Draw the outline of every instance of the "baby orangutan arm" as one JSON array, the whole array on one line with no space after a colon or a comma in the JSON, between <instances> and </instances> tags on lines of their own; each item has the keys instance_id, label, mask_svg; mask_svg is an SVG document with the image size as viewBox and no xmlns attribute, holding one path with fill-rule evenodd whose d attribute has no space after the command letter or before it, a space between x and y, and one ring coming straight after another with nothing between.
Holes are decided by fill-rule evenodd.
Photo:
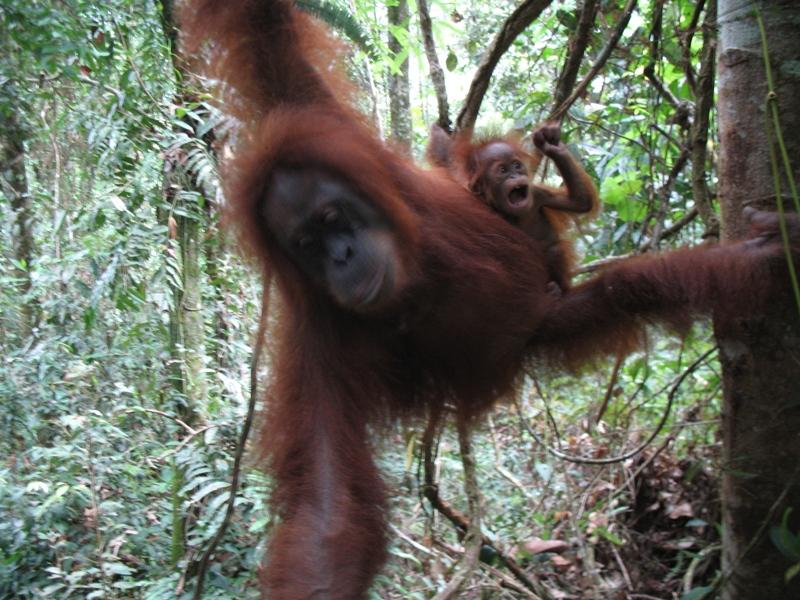
<instances>
[{"instance_id":1,"label":"baby orangutan arm","mask_svg":"<svg viewBox=\"0 0 800 600\"><path fill-rule=\"evenodd\" d=\"M561 142L559 125L554 124L546 124L533 133L534 144L544 155L553 160L563 179L565 187L557 188L541 185L533 185L533 191L535 206L550 208L562 211L577 213L594 213L599 206L597 190L586 172L577 160L572 155L566 145Z\"/></svg>"}]
</instances>

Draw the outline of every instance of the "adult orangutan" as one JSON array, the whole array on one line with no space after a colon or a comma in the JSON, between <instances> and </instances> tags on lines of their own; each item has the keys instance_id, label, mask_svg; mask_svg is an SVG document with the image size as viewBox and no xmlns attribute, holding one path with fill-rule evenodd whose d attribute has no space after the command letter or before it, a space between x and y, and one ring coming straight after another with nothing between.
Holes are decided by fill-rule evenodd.
<instances>
[{"instance_id":1,"label":"adult orangutan","mask_svg":"<svg viewBox=\"0 0 800 600\"><path fill-rule=\"evenodd\" d=\"M543 246L548 277L548 292L559 297L570 285L576 259L573 245L564 235L572 221L570 214L588 216L595 213L599 207L597 191L589 176L560 140L560 129L557 124L549 123L534 131L532 136L535 147L544 155L552 159L564 181L564 187L556 188L533 183L532 179L541 158L524 151L515 136L491 136L475 139L468 133L451 137L437 125L433 125L426 155L431 163L445 167L457 178L463 179L469 189L509 222L519 227Z\"/></svg>"},{"instance_id":2,"label":"adult orangutan","mask_svg":"<svg viewBox=\"0 0 800 600\"><path fill-rule=\"evenodd\" d=\"M390 417L422 414L452 401L461 420L475 417L512 389L527 359L538 357L572 366L601 353L625 351L635 343L646 320L684 326L695 313L751 311L758 297L775 289L773 275L782 254L774 216L757 215L763 236L728 246L706 247L622 262L555 298L546 293L547 276L541 247L478 200L443 169L425 171L381 141L349 102L349 88L337 69L336 45L323 29L286 0L196 0L188 4L182 16L188 47L210 63L209 74L222 80L226 108L242 122L237 148L224 176L230 218L250 252L277 281L281 300L263 434L261 440L275 484L272 504L281 521L273 530L262 578L264 594L274 600L362 598L384 561L386 537L384 487L373 461L369 435Z\"/></svg>"}]
</instances>

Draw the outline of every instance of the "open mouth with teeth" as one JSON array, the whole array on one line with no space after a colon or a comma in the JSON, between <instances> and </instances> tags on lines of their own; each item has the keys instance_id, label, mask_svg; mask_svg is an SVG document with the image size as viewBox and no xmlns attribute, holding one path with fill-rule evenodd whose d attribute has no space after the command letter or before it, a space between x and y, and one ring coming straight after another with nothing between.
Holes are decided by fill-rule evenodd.
<instances>
[{"instance_id":1,"label":"open mouth with teeth","mask_svg":"<svg viewBox=\"0 0 800 600\"><path fill-rule=\"evenodd\" d=\"M527 203L528 197L528 186L525 184L521 184L513 187L508 194L508 202L510 206L515 207L521 206Z\"/></svg>"}]
</instances>

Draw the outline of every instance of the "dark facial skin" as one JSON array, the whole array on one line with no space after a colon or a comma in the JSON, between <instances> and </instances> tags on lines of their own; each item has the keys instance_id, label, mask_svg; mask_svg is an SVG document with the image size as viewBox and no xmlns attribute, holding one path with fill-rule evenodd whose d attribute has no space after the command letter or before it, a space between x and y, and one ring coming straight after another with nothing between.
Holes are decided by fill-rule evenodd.
<instances>
[{"instance_id":1,"label":"dark facial skin","mask_svg":"<svg viewBox=\"0 0 800 600\"><path fill-rule=\"evenodd\" d=\"M500 141L491 143L479 150L477 158L483 173L481 179L483 186L483 194L493 208L504 215L514 218L520 218L529 213L533 204L528 171L525 161L509 143Z\"/></svg>"},{"instance_id":2,"label":"dark facial skin","mask_svg":"<svg viewBox=\"0 0 800 600\"><path fill-rule=\"evenodd\" d=\"M330 294L339 306L358 312L369 312L379 309L395 297L404 275L394 235L385 218L344 181L317 169L276 169L267 192L264 213L266 224L277 240L279 245L303 273L315 284Z\"/></svg>"}]
</instances>

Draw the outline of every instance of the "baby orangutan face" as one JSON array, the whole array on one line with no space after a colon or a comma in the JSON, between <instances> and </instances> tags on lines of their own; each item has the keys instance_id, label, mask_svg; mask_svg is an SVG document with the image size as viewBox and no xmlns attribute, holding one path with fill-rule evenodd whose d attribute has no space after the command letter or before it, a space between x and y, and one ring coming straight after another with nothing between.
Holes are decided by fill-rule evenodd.
<instances>
[{"instance_id":1,"label":"baby orangutan face","mask_svg":"<svg viewBox=\"0 0 800 600\"><path fill-rule=\"evenodd\" d=\"M480 193L493 209L509 217L518 218L528 213L532 208L532 197L529 179L529 174L525 159L515 147L508 143L500 141L489 144L479 150L477 155L478 169L478 176L472 190Z\"/></svg>"}]
</instances>

